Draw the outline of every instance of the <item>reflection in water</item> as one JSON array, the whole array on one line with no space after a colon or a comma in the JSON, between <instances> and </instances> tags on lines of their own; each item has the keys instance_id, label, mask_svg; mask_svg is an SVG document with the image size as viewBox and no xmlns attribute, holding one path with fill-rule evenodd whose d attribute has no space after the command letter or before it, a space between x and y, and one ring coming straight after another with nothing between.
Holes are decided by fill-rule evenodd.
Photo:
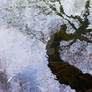
<instances>
[{"instance_id":1,"label":"reflection in water","mask_svg":"<svg viewBox=\"0 0 92 92\"><path fill-rule=\"evenodd\" d=\"M54 78L50 72L48 67L47 66L47 62L43 62L48 60L45 60L45 55L43 55L43 53L45 54L45 51L43 51L42 46L45 50L45 46L42 45L44 44L40 44L39 41L35 40L35 44L33 45L32 46L34 48L31 48L31 42L32 43L34 39L31 37L33 40L30 41L30 42L23 36L19 33L20 29L21 31L26 29L26 34L31 35L33 34L33 36L37 35L36 38L43 42L44 42L44 34L40 33L42 35L37 34L40 32L39 30L39 29L42 31L44 29L47 31L49 31L47 27L49 26L47 25L46 24L46 28L43 27L41 30L40 26L42 24L44 24L44 22L43 21L40 25L40 21L39 20L37 16L38 23L33 19L33 24L32 21L32 18L36 17L34 15L33 17L34 13L31 18L30 16L32 13L31 11L29 14L30 7L29 9L27 4L27 8L25 2L28 1L32 1L30 0L13 0L17 2L19 6L9 7L11 8L3 7L6 10L1 9L1 14L2 12L0 19L4 21L5 22L7 21L9 27L13 26L12 27L13 31L5 31L5 29L0 31L0 37L2 40L0 41L1 45L0 44L1 50L0 48L1 55L5 57L6 55L6 62L10 64L6 66L8 67L4 67L6 70L6 72L0 72L0 92L2 92L2 90L11 92L10 91L9 89L16 89L12 91L19 92L44 92L40 90L45 90L45 92L59 92L59 85L54 79ZM56 14L63 18L75 31L75 33L73 34L68 34L66 33L67 27L67 25L65 24L61 26L60 32L55 33L48 42L47 47L47 53L49 57L49 66L51 69L53 73L57 75L57 78L60 82L61 83L69 85L78 91L83 91L83 92L87 89L90 90L92 83L92 79L91 75L87 74L84 74L79 70L73 66L69 65L68 63L64 63L62 59L61 60L59 52L60 48L59 48L61 40L68 41L72 40L69 45L65 46L68 47L72 46L72 44L76 42L77 39L84 41L82 40L89 42L87 43L92 43L92 41L84 34L89 33L89 35L91 35L90 33L92 29L87 29L87 28L89 24L88 18L87 18L89 14L89 0L88 0L85 7L86 9L84 13L82 18L79 16L70 16L65 13L63 9L61 9L60 13L56 11ZM77 20L80 26L78 27L76 27L74 23L70 20ZM31 71L27 71L26 72L25 67L28 66L29 64L32 69L26 68ZM13 30L18 28L19 29L18 31L18 35L17 37L17 32L13 32L15 31ZM11 79L10 84L7 82L10 80L8 80L10 77ZM50 6L51 9L54 10L56 9L55 8ZM30 47L32 50L32 56L30 52L30 51ZM16 76L12 77L12 75L14 72ZM33 29L38 30L39 32L35 32ZM61 4L59 1L61 0L55 0L53 1L57 1ZM26 26L26 23L29 24L29 25L24 27L25 24ZM36 27L36 24L39 24L38 27ZM7 72L10 73L6 76ZM51 15L49 19L51 19L52 16ZM2 26L3 25L2 21L1 22ZM20 74L17 75L16 72ZM32 30L29 28L33 27L32 28ZM3 20L3 16L5 19ZM30 30L33 32L30 32L29 33ZM41 36L41 40L39 37ZM32 74L34 75L32 78ZM62 8L62 4L61 7L59 8ZM24 7L21 6L24 5ZM63 15L60 14L63 13ZM32 26L29 26L31 25L31 22ZM36 70L36 71L33 70L37 69ZM15 80L11 80L12 79L14 79ZM3 0L6 1L8 0ZM52 1L54 0L49 0ZM25 18L23 17L26 16ZM4 36L4 41L3 39ZM27 61L29 62L24 62ZM46 91L49 90L51 91ZM67 1L69 0L65 0ZM46 63L46 67L45 65ZM0 67L1 69L1 65ZM30 76L31 74L31 78ZM85 90L84 88L85 86Z\"/></svg>"},{"instance_id":2,"label":"reflection in water","mask_svg":"<svg viewBox=\"0 0 92 92\"><path fill-rule=\"evenodd\" d=\"M61 31L56 33L55 33L48 42L47 45L47 54L49 57L48 56L49 64L50 65L48 65L51 69L53 73L57 76L57 78L61 84L65 84L69 85L73 88L76 89L77 92L86 92L84 91L90 88L92 88L92 76L88 74L83 74L80 70L73 66L69 64L64 62L60 57L59 52L60 41L63 39L64 40L62 37L65 37L66 40L66 34L62 34L60 38ZM63 25L62 25L61 29L64 30L64 28L67 26Z\"/></svg>"},{"instance_id":3,"label":"reflection in water","mask_svg":"<svg viewBox=\"0 0 92 92\"><path fill-rule=\"evenodd\" d=\"M86 89L91 89L92 87L92 76L89 74L83 74L80 70L73 66L69 64L64 62L60 57L60 52L59 54L60 47L60 43L62 40L67 41L73 40L71 41L73 42L68 43L70 44L65 47L69 47L73 45L72 44L76 42L77 38L78 39L81 41L86 41L88 43L92 43L92 40L88 39L88 37L83 35L86 35L88 32L91 37L92 35L91 36L92 29L87 29L87 28L89 24L88 16L89 14L89 10L90 0L87 0L85 7L85 11L83 15L83 19L79 16L68 16L64 11L62 7L62 13L67 17L66 19L64 16L63 16L59 13L56 14L62 17L66 20L67 20L70 25L75 30L76 30L74 34L68 34L66 33L67 27L67 25L65 24L62 25L60 31L55 33L56 34L53 34L47 44L46 50L47 48L47 54L49 57L48 56L49 63L48 65L52 71L57 77L57 79L61 84L65 84L70 85L74 90L75 88L77 92L85 92L88 90ZM69 20L70 18L71 20L71 18L79 21L80 25L79 28L75 28L77 27ZM52 10L54 9L51 6ZM67 18L69 18L68 20Z\"/></svg>"}]
</instances>

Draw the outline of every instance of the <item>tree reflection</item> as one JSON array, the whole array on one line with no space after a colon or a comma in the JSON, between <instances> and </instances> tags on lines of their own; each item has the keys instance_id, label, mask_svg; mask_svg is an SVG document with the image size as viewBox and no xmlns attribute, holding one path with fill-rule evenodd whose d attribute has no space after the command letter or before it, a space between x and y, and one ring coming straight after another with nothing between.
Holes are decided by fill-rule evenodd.
<instances>
[{"instance_id":1,"label":"tree reflection","mask_svg":"<svg viewBox=\"0 0 92 92\"><path fill-rule=\"evenodd\" d=\"M60 42L64 41L68 41L73 40L65 47L69 47L79 39L81 41L86 41L88 43L92 43L92 40L87 37L86 35L88 32L91 37L92 35L91 36L92 29L88 29L89 23L90 25L88 18L89 14L90 0L87 0L86 4L85 5L85 11L83 15L83 20L80 16L76 15L78 16L72 16L74 15L69 16L65 13L61 4L60 0L54 0L57 1L60 5L60 12L58 12L56 8L52 5L46 2L53 11L55 11L56 14L60 16L70 24L75 31L75 33L73 34L68 34L66 33L67 29L67 25L65 24L61 25L60 31L55 33L56 34L53 34L48 42L46 47L47 51L48 59L49 63L48 65L52 71L57 77L57 79L61 84L65 84L69 85L73 88L78 92L86 92L92 88L92 76L89 74L83 74L82 71L81 71L77 68L73 66L68 63L63 61L60 56L59 49L60 51ZM74 23L69 20L72 19L73 19L78 21L80 25L78 28L73 24Z\"/></svg>"}]
</instances>

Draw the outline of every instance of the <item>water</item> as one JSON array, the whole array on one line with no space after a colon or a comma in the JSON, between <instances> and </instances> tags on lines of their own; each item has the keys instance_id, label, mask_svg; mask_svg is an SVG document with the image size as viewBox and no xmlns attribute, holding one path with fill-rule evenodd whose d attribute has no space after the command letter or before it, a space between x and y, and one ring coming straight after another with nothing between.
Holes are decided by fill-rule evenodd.
<instances>
[{"instance_id":1,"label":"water","mask_svg":"<svg viewBox=\"0 0 92 92\"><path fill-rule=\"evenodd\" d=\"M91 29L91 7L90 9L90 13L87 17L85 14L85 20L83 17L83 13L85 8L85 4L86 0L62 0L63 7L66 14L69 15L73 14L74 15L80 15L82 20L84 20L84 22L78 21L81 18L79 17L76 19L69 18L68 16L64 15L64 19L61 17L56 15L55 12L50 12L50 9L48 10L44 13L34 6L41 4L39 3L31 3L31 0L4 0L2 1L0 0L0 72L4 72L6 81L5 81L9 86L7 87L3 84L6 88L6 90L17 92L61 92L62 89L65 92L74 92L76 91L70 88L72 87L62 84L61 86L58 80L55 80L57 76L54 75L51 70L48 66L49 57L48 52L46 55L46 48L49 42L49 39L52 39L52 37L55 33L58 34L62 24L66 24L67 28L67 31L60 34L62 34L63 42L59 40L56 45L54 42L53 47L50 52L51 54L56 51L56 57L58 58L53 58L53 55L52 57L53 59L67 61L78 68L84 73L88 73L92 74L92 66L91 68L92 60L92 54L90 49L90 51L88 50L92 47L91 36L88 35L87 37L83 37L85 34L84 30L88 27ZM65 45L66 42L67 44L71 43L71 48L68 50L67 46L62 46ZM70 25L69 22L70 20L75 26L76 27ZM5 89L2 87L0 91L3 92ZM79 53L80 53L79 57L81 58L82 55L82 59L78 59L78 54ZM61 48L57 48L57 51L55 48L59 46L60 44ZM58 5L56 2L56 6L58 9ZM43 4L44 7L44 4L42 1L41 5ZM73 35L69 34L73 32ZM79 61L83 61L86 63L81 62ZM73 39L75 44L73 44ZM76 46L76 51L75 49L74 46L75 48ZM67 21L68 18L69 21ZM54 38L57 39L57 37ZM78 53L76 53L77 50ZM86 59L87 62L85 62ZM75 31L78 30L77 32ZM84 48L79 48L82 47Z\"/></svg>"}]
</instances>

